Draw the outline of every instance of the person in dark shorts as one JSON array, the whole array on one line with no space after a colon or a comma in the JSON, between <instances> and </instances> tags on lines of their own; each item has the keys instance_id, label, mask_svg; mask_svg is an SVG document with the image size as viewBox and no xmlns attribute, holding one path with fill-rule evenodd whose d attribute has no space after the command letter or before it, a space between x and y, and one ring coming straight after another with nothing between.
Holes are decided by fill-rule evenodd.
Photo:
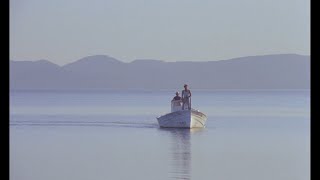
<instances>
[{"instance_id":1,"label":"person in dark shorts","mask_svg":"<svg viewBox=\"0 0 320 180\"><path fill-rule=\"evenodd\" d=\"M183 111L186 104L187 106L190 111L191 107L190 100L191 95L191 91L188 89L188 85L186 83L184 86L184 90L182 92L182 100L183 104L182 109Z\"/></svg>"}]
</instances>

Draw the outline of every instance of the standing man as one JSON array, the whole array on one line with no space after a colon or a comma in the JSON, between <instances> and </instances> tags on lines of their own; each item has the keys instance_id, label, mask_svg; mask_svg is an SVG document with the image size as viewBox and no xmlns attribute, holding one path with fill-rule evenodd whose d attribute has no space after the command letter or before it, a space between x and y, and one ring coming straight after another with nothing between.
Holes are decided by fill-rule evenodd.
<instances>
[{"instance_id":1,"label":"standing man","mask_svg":"<svg viewBox=\"0 0 320 180\"><path fill-rule=\"evenodd\" d=\"M189 111L191 108L190 102L191 92L188 88L188 86L186 83L184 86L184 90L182 90L182 98L183 104L182 109L183 111L186 103L188 106Z\"/></svg>"}]
</instances>

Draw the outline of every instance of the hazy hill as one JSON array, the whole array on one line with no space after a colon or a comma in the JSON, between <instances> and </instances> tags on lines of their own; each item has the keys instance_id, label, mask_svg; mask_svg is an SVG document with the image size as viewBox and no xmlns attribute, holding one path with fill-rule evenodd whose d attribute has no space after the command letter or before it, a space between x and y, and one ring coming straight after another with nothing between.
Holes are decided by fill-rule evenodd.
<instances>
[{"instance_id":1,"label":"hazy hill","mask_svg":"<svg viewBox=\"0 0 320 180\"><path fill-rule=\"evenodd\" d=\"M84 88L89 89L145 89L181 89L184 83L188 83L192 89L310 89L310 56L305 56L293 54L282 54L279 55L251 56L218 61L198 62L192 62L188 61L180 62L168 62L157 60L135 60L129 63L125 63L111 57L103 55L89 56L61 67L46 60L34 61L10 61L10 89L80 89Z\"/></svg>"}]
</instances>

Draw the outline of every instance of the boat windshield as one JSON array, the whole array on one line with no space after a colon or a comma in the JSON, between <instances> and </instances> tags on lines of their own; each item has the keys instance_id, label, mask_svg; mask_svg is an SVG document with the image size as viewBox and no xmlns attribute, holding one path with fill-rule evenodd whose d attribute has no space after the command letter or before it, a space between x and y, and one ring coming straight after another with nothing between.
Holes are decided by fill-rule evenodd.
<instances>
[{"instance_id":1,"label":"boat windshield","mask_svg":"<svg viewBox=\"0 0 320 180\"><path fill-rule=\"evenodd\" d=\"M180 100L172 100L171 103L171 112L173 112L177 111L182 110L182 101Z\"/></svg>"}]
</instances>

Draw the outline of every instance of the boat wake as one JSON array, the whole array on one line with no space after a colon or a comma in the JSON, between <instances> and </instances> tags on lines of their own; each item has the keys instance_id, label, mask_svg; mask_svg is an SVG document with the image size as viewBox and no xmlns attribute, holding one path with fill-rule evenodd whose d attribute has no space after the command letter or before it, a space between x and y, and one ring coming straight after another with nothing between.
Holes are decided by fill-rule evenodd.
<instances>
[{"instance_id":1,"label":"boat wake","mask_svg":"<svg viewBox=\"0 0 320 180\"><path fill-rule=\"evenodd\" d=\"M57 116L33 116L35 117L30 116L26 117L16 116L11 116L9 125L12 126L86 126L109 127L122 127L145 128L157 128L158 126L157 122L154 119L146 117L125 117L121 118L109 117L99 117L67 116L63 117Z\"/></svg>"}]
</instances>

